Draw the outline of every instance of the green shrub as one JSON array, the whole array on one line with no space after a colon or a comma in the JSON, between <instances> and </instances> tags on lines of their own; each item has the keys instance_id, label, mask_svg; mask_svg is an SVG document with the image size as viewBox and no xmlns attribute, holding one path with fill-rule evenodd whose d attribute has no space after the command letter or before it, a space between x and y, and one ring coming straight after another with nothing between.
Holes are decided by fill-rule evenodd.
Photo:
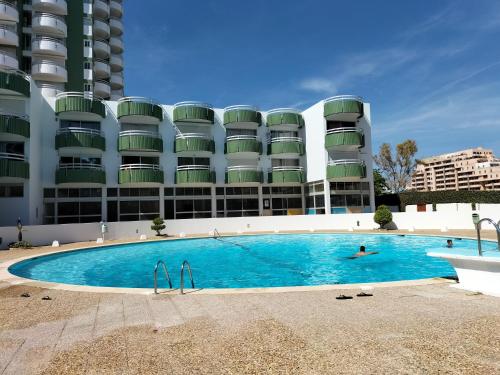
<instances>
[{"instance_id":1,"label":"green shrub","mask_svg":"<svg viewBox=\"0 0 500 375\"><path fill-rule=\"evenodd\" d=\"M162 218L158 217L153 220L153 224L151 227L151 229L157 232L157 236L161 236L161 235L160 231L165 229L166 227L166 225L164 225L164 221Z\"/></svg>"},{"instance_id":2,"label":"green shrub","mask_svg":"<svg viewBox=\"0 0 500 375\"><path fill-rule=\"evenodd\" d=\"M381 226L379 228L383 228L388 224L392 222L392 214L388 207L384 205L380 205L377 209L374 215L374 221Z\"/></svg>"},{"instance_id":3,"label":"green shrub","mask_svg":"<svg viewBox=\"0 0 500 375\"><path fill-rule=\"evenodd\" d=\"M32 248L32 246L30 242L26 241L19 241L11 243L9 245L10 248L17 248L28 249Z\"/></svg>"}]
</instances>

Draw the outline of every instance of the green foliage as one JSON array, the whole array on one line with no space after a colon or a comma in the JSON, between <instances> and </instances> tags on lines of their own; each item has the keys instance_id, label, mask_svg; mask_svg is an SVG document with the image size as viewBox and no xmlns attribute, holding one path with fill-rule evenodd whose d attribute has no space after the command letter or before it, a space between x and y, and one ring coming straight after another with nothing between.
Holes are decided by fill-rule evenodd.
<instances>
[{"instance_id":1,"label":"green foliage","mask_svg":"<svg viewBox=\"0 0 500 375\"><path fill-rule=\"evenodd\" d=\"M408 205L425 204L463 203L489 203L496 204L500 203L500 191L454 191L448 191L418 192L405 192L400 194L401 207L404 207Z\"/></svg>"},{"instance_id":2,"label":"green foliage","mask_svg":"<svg viewBox=\"0 0 500 375\"><path fill-rule=\"evenodd\" d=\"M26 241L19 241L11 243L9 245L10 248L17 248L28 249L32 248L32 246L30 242Z\"/></svg>"},{"instance_id":3,"label":"green foliage","mask_svg":"<svg viewBox=\"0 0 500 375\"><path fill-rule=\"evenodd\" d=\"M392 222L392 214L388 207L384 205L380 205L377 209L374 215L374 221L378 224L379 224L381 228L383 228L388 224Z\"/></svg>"},{"instance_id":4,"label":"green foliage","mask_svg":"<svg viewBox=\"0 0 500 375\"><path fill-rule=\"evenodd\" d=\"M154 219L153 220L153 224L151 227L151 229L157 232L157 236L161 236L161 230L164 230L166 227L166 225L164 225L164 221L162 218L158 217Z\"/></svg>"},{"instance_id":5,"label":"green foliage","mask_svg":"<svg viewBox=\"0 0 500 375\"><path fill-rule=\"evenodd\" d=\"M374 169L373 171L374 187L375 195L378 196L383 194L388 191L388 189L386 181L378 169Z\"/></svg>"},{"instance_id":6,"label":"green foliage","mask_svg":"<svg viewBox=\"0 0 500 375\"><path fill-rule=\"evenodd\" d=\"M393 192L398 193L405 190L410 183L417 163L415 159L415 154L417 153L418 149L415 141L409 139L396 145L396 152L394 156L390 144L384 143L380 146L379 153L373 157L374 161L385 179L388 189Z\"/></svg>"}]
</instances>

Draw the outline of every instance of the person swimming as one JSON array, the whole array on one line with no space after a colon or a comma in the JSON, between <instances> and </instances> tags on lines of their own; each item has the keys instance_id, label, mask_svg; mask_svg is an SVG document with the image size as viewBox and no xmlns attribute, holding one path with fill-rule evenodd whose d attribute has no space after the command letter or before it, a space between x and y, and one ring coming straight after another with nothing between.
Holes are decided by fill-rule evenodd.
<instances>
[{"instance_id":1,"label":"person swimming","mask_svg":"<svg viewBox=\"0 0 500 375\"><path fill-rule=\"evenodd\" d=\"M453 242L450 238L449 240L448 238L446 247L448 248L452 248L453 246Z\"/></svg>"},{"instance_id":2,"label":"person swimming","mask_svg":"<svg viewBox=\"0 0 500 375\"><path fill-rule=\"evenodd\" d=\"M354 259L365 256L370 255L378 254L378 252L366 252L366 250L365 246L360 246L359 251L353 256L347 258L350 259Z\"/></svg>"}]
</instances>

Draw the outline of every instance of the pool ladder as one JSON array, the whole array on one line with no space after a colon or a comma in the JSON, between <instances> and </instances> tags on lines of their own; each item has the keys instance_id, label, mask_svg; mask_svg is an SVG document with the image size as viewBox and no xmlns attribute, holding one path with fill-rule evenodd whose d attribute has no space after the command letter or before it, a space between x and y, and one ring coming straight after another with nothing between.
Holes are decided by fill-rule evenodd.
<instances>
[{"instance_id":1,"label":"pool ladder","mask_svg":"<svg viewBox=\"0 0 500 375\"><path fill-rule=\"evenodd\" d=\"M481 242L481 223L483 222L487 222L494 226L496 230L497 234L497 247L500 252L500 219L496 224L492 219L486 218L484 218L480 220L474 225L476 226L477 236L478 250L479 256L482 256L483 254Z\"/></svg>"},{"instance_id":2,"label":"pool ladder","mask_svg":"<svg viewBox=\"0 0 500 375\"><path fill-rule=\"evenodd\" d=\"M169 289L172 289L172 284L170 276L168 270L164 261L160 259L156 264L154 270L154 293L158 295L158 270L162 265L165 274L165 278L168 282L169 286ZM181 266L180 275L180 294L184 294L184 271L186 266L187 268L191 284L192 290L196 287L193 279L192 272L189 262L186 260L184 260Z\"/></svg>"}]
</instances>

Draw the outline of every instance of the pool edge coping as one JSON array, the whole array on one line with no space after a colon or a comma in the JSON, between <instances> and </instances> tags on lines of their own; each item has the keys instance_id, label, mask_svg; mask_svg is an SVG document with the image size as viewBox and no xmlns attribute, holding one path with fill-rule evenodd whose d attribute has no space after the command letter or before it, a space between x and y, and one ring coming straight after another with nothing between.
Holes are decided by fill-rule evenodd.
<instances>
[{"instance_id":1,"label":"pool edge coping","mask_svg":"<svg viewBox=\"0 0 500 375\"><path fill-rule=\"evenodd\" d=\"M6 283L7 287L19 285L38 287L50 289L79 292L106 293L115 294L134 294L149 295L154 294L153 288L128 288L106 287L66 284L42 281L20 277L9 272L8 268L15 264L26 260L49 255L97 248L118 246L128 244L147 242L157 242L171 240L182 240L206 238L213 238L209 235L198 235L191 237L169 237L157 239L132 241L126 240L110 244L103 243L81 247L75 247L49 251L42 253L13 259L0 263L0 282ZM414 286L441 284L455 284L455 281L439 277L422 279L394 281L371 283L341 284L327 284L311 286L271 287L241 288L185 289L185 294L207 295L226 294L246 294L298 292L313 291L359 289L368 287L377 288L383 287ZM295 232L231 234L222 234L221 237L249 236L267 235L308 234L354 234L353 232L334 231L324 232ZM431 234L363 232L359 231L357 234L435 237L450 237L443 234ZM179 294L179 288L169 290L160 289L158 296L173 295ZM459 237L465 239L477 240L477 238L466 236ZM489 239L481 239L485 241L496 242Z\"/></svg>"}]
</instances>

